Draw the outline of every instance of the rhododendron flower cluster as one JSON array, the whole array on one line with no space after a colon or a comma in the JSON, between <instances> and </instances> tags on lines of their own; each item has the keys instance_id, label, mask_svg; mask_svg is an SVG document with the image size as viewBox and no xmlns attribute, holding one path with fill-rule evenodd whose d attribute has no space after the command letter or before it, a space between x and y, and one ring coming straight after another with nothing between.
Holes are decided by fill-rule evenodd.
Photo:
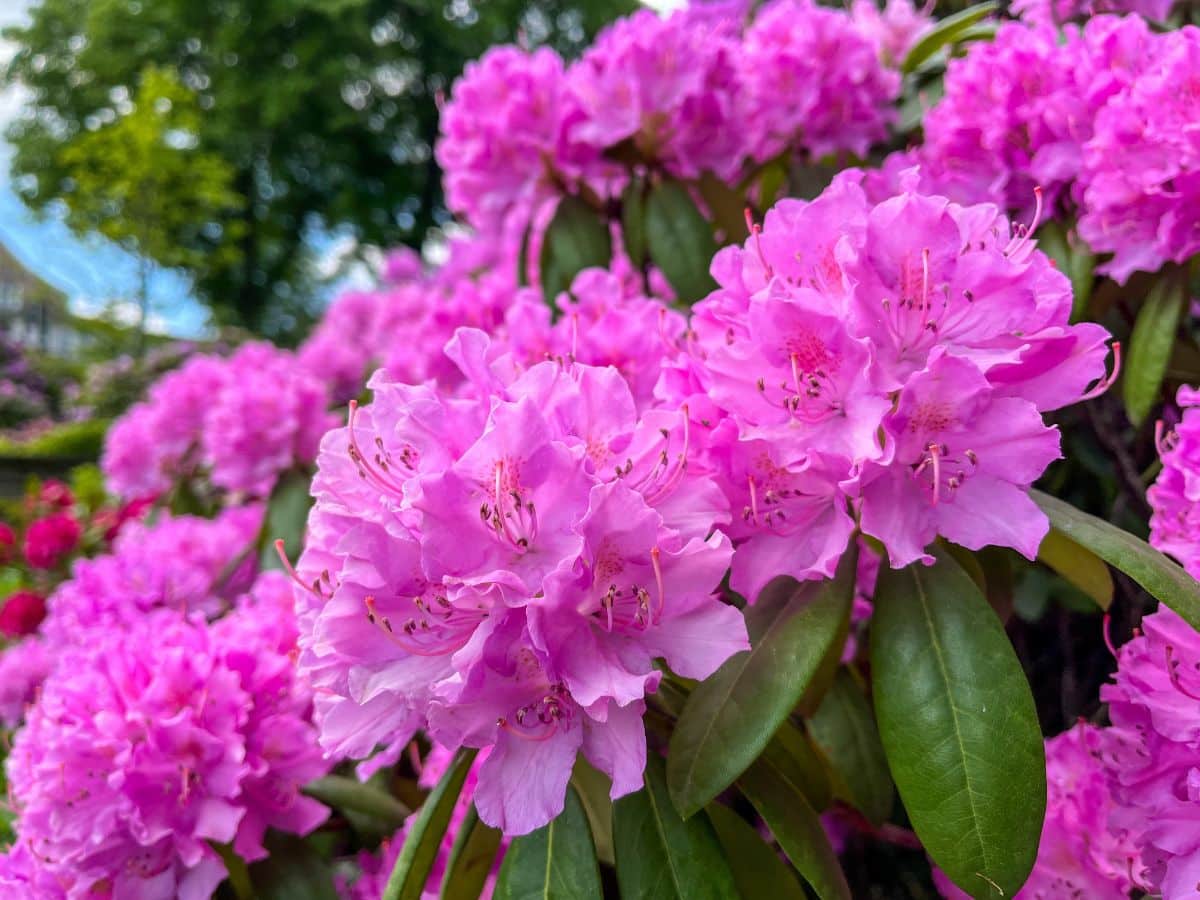
<instances>
[{"instance_id":1,"label":"rhododendron flower cluster","mask_svg":"<svg viewBox=\"0 0 1200 900\"><path fill-rule=\"evenodd\" d=\"M288 619L290 590L277 573L265 576L234 613L213 626L168 612L148 615L124 629L94 630L87 644L67 648L15 741L7 764L21 841L0 864L0 881L12 896L207 898L225 876L225 866L209 842L228 843L245 860L266 856L262 841L268 827L304 835L328 815L324 806L299 794L299 788L328 769L316 748L307 719L310 694L296 678L288 654L295 644L295 629ZM49 896L37 884L57 886Z\"/></svg>"},{"instance_id":2,"label":"rhododendron flower cluster","mask_svg":"<svg viewBox=\"0 0 1200 900\"><path fill-rule=\"evenodd\" d=\"M925 547L939 534L972 549L998 543L1033 557L1049 526L1025 490L1059 454L1057 432L1043 423L1042 413L1082 400L1095 382L1103 388L1107 333L1095 324L1069 325L1070 290L1065 278L992 205L964 206L910 191L872 205L860 187L861 173L844 172L816 202L780 201L745 245L720 251L712 267L721 288L694 308L691 373L672 387L691 407L697 431L735 514L728 531L736 547L730 586L751 599L777 573L806 578L831 576L856 524L883 543L895 568L926 558Z\"/></svg>"},{"instance_id":3,"label":"rhododendron flower cluster","mask_svg":"<svg viewBox=\"0 0 1200 900\"><path fill-rule=\"evenodd\" d=\"M850 8L853 20L858 29L874 43L884 62L894 67L901 65L912 48L935 24L931 14L933 4L927 2L918 9L911 0L886 0L882 11L874 0L854 0Z\"/></svg>"},{"instance_id":4,"label":"rhododendron flower cluster","mask_svg":"<svg viewBox=\"0 0 1200 900\"><path fill-rule=\"evenodd\" d=\"M125 498L166 493L176 480L189 478L203 469L216 487L252 497L269 494L278 476L289 468L312 462L321 436L335 422L326 411L329 403L325 386L298 366L292 354L263 343L250 343L226 359L199 354L155 384L146 401L134 406L109 430L101 466L112 490Z\"/></svg>"},{"instance_id":5,"label":"rhododendron flower cluster","mask_svg":"<svg viewBox=\"0 0 1200 900\"><path fill-rule=\"evenodd\" d=\"M1027 21L1040 25L1060 25L1076 19L1103 14L1137 13L1141 16L1154 21L1164 21L1174 4L1174 0L1013 0L1011 11Z\"/></svg>"},{"instance_id":6,"label":"rhododendron flower cluster","mask_svg":"<svg viewBox=\"0 0 1200 900\"><path fill-rule=\"evenodd\" d=\"M1163 469L1146 495L1154 511L1150 523L1152 545L1180 561L1192 576L1200 579L1200 390L1184 387L1178 391L1177 400L1181 411L1180 422L1158 436Z\"/></svg>"},{"instance_id":7,"label":"rhododendron flower cluster","mask_svg":"<svg viewBox=\"0 0 1200 900\"><path fill-rule=\"evenodd\" d=\"M443 746L490 748L474 799L482 819L509 834L524 834L558 815L577 750L611 776L614 798L640 788L645 761L644 698L662 677L651 661L660 656L680 675L703 679L747 643L742 616L714 595L729 564L729 543L710 529L729 516L723 499L689 455L689 418L682 411L649 412L639 421L632 393L617 371L558 360L539 363L511 379L512 364L496 357L480 332L460 331L448 349L478 392L473 398L451 399L426 386L406 386L376 375L374 401L323 442L306 550L297 565L302 629L300 666L314 685L322 742L332 754L365 757L380 745L390 748L381 759L392 759L420 728Z\"/></svg>"}]
</instances>

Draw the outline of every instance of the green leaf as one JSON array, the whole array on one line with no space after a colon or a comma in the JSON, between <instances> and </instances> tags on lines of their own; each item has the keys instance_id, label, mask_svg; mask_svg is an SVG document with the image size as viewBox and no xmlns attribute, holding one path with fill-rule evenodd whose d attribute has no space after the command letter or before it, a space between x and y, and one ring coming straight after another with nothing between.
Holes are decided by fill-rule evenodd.
<instances>
[{"instance_id":1,"label":"green leaf","mask_svg":"<svg viewBox=\"0 0 1200 900\"><path fill-rule=\"evenodd\" d=\"M597 211L580 198L573 196L566 196L561 199L543 238L539 263L541 284L546 302L553 306L558 295L569 288L577 273L589 267L608 267L612 258L611 235L607 224Z\"/></svg>"},{"instance_id":2,"label":"green leaf","mask_svg":"<svg viewBox=\"0 0 1200 900\"><path fill-rule=\"evenodd\" d=\"M275 546L277 539L284 542L284 551L289 559L295 559L302 550L308 513L313 501L310 495L311 475L293 470L282 477L271 493L261 531L258 551L260 568L267 570L277 570L283 567Z\"/></svg>"},{"instance_id":3,"label":"green leaf","mask_svg":"<svg viewBox=\"0 0 1200 900\"><path fill-rule=\"evenodd\" d=\"M759 183L758 203L761 209L769 209L774 203L776 198L786 183L788 172L786 159L777 158L763 167Z\"/></svg>"},{"instance_id":4,"label":"green leaf","mask_svg":"<svg viewBox=\"0 0 1200 900\"><path fill-rule=\"evenodd\" d=\"M800 883L789 868L784 864L772 846L759 835L752 826L727 807L714 803L705 810L716 833L729 865L742 900L759 900L764 897L773 900L805 900L806 894Z\"/></svg>"},{"instance_id":5,"label":"green leaf","mask_svg":"<svg viewBox=\"0 0 1200 900\"><path fill-rule=\"evenodd\" d=\"M519 287L527 287L529 283L528 258L533 227L527 227L523 233L519 249L517 264L517 283Z\"/></svg>"},{"instance_id":6,"label":"green leaf","mask_svg":"<svg viewBox=\"0 0 1200 900\"><path fill-rule=\"evenodd\" d=\"M759 760L739 779L739 786L766 823L788 858L821 900L850 900L851 894L835 853L816 813L809 804L800 788L784 777L765 760Z\"/></svg>"},{"instance_id":7,"label":"green leaf","mask_svg":"<svg viewBox=\"0 0 1200 900\"><path fill-rule=\"evenodd\" d=\"M1048 533L1039 548L1037 559L1049 567L1093 600L1103 610L1107 611L1112 603L1114 591L1114 584L1110 571L1103 561L1089 550L1053 527Z\"/></svg>"},{"instance_id":8,"label":"green leaf","mask_svg":"<svg viewBox=\"0 0 1200 900\"><path fill-rule=\"evenodd\" d=\"M712 826L705 815L699 814L686 821L680 818L669 798L661 759L651 754L645 770L645 786L642 790L618 799L614 805L614 829L617 878L622 900L725 900L737 895L734 880Z\"/></svg>"},{"instance_id":9,"label":"green leaf","mask_svg":"<svg viewBox=\"0 0 1200 900\"><path fill-rule=\"evenodd\" d=\"M881 825L891 813L894 802L894 789L884 750L869 701L851 672L844 668L839 671L833 686L816 712L807 722L809 733L841 778L846 793L838 793L839 797L859 810L875 825Z\"/></svg>"},{"instance_id":10,"label":"green leaf","mask_svg":"<svg viewBox=\"0 0 1200 900\"><path fill-rule=\"evenodd\" d=\"M1072 284L1073 296L1071 319L1073 323L1083 320L1086 316L1094 280L1095 257L1082 242L1072 243L1063 225L1051 219L1040 227L1037 234L1037 244L1055 263L1060 272L1068 276Z\"/></svg>"},{"instance_id":11,"label":"green leaf","mask_svg":"<svg viewBox=\"0 0 1200 900\"><path fill-rule=\"evenodd\" d=\"M449 768L425 800L408 833L399 857L386 885L382 900L419 900L433 866L452 813L469 770L477 754L476 749L459 751Z\"/></svg>"},{"instance_id":12,"label":"green leaf","mask_svg":"<svg viewBox=\"0 0 1200 900\"><path fill-rule=\"evenodd\" d=\"M668 754L668 783L675 806L687 817L705 806L734 781L761 754L772 737L803 696L845 627L852 599L856 555L852 549L844 556L834 580L798 583L790 578L776 578L766 586L755 605L747 609L746 618L752 649L735 655L692 693L677 723Z\"/></svg>"},{"instance_id":13,"label":"green leaf","mask_svg":"<svg viewBox=\"0 0 1200 900\"><path fill-rule=\"evenodd\" d=\"M646 257L646 239L645 184L640 178L632 178L621 196L621 212L622 236L626 252L635 268L640 269L644 265Z\"/></svg>"},{"instance_id":14,"label":"green leaf","mask_svg":"<svg viewBox=\"0 0 1200 900\"><path fill-rule=\"evenodd\" d=\"M473 803L457 834L447 862L439 896L440 900L477 900L482 894L502 840L502 833L497 829L489 827L480 820L476 809Z\"/></svg>"},{"instance_id":15,"label":"green leaf","mask_svg":"<svg viewBox=\"0 0 1200 900\"><path fill-rule=\"evenodd\" d=\"M663 181L651 191L646 204L646 238L651 260L661 270L682 303L690 305L710 293L717 286L709 272L711 261L717 249L709 223L701 214L685 187L677 181Z\"/></svg>"},{"instance_id":16,"label":"green leaf","mask_svg":"<svg viewBox=\"0 0 1200 900\"><path fill-rule=\"evenodd\" d=\"M1131 335L1128 354L1122 380L1124 402L1130 422L1139 427L1159 400L1163 381L1180 321L1187 304L1186 280L1179 272L1168 269L1162 273L1151 289L1139 312Z\"/></svg>"},{"instance_id":17,"label":"green leaf","mask_svg":"<svg viewBox=\"0 0 1200 900\"><path fill-rule=\"evenodd\" d=\"M497 900L600 900L602 893L600 877L586 815L573 788L568 788L564 810L554 821L532 833L515 839L507 851L498 877L495 894Z\"/></svg>"},{"instance_id":18,"label":"green leaf","mask_svg":"<svg viewBox=\"0 0 1200 900\"><path fill-rule=\"evenodd\" d=\"M999 7L999 3L989 0L944 18L912 47L902 65L902 74L909 74L943 48L956 43L970 30L972 26L992 13Z\"/></svg>"},{"instance_id":19,"label":"green leaf","mask_svg":"<svg viewBox=\"0 0 1200 900\"><path fill-rule=\"evenodd\" d=\"M1046 790L1044 748L1032 695L1018 660L996 616L972 580L943 548L936 548L934 566L913 565L899 571L884 568L880 574L871 629L872 682L877 721L890 769L914 828L931 857L957 885L976 897L1010 897L1024 884L1036 857L1045 807Z\"/></svg>"},{"instance_id":20,"label":"green leaf","mask_svg":"<svg viewBox=\"0 0 1200 900\"><path fill-rule=\"evenodd\" d=\"M1101 519L1083 512L1056 498L1033 489L1030 496L1048 516L1052 527L1130 577L1154 597L1175 611L1195 628L1200 631L1200 584L1169 558L1133 535Z\"/></svg>"},{"instance_id":21,"label":"green leaf","mask_svg":"<svg viewBox=\"0 0 1200 900\"><path fill-rule=\"evenodd\" d=\"M721 179L706 171L702 175L697 185L707 208L722 236L725 244L743 241L747 236L745 212L747 206L745 197Z\"/></svg>"},{"instance_id":22,"label":"green leaf","mask_svg":"<svg viewBox=\"0 0 1200 900\"><path fill-rule=\"evenodd\" d=\"M827 768L828 762L823 753L814 747L808 735L789 721L785 721L767 745L761 757L765 760L784 777L799 787L812 807L819 812L828 808L832 802L834 791Z\"/></svg>"},{"instance_id":23,"label":"green leaf","mask_svg":"<svg viewBox=\"0 0 1200 900\"><path fill-rule=\"evenodd\" d=\"M293 836L274 832L267 834L266 845L269 854L266 858L249 866L249 873L253 886L252 897L256 900L338 900L332 869L309 842Z\"/></svg>"},{"instance_id":24,"label":"green leaf","mask_svg":"<svg viewBox=\"0 0 1200 900\"><path fill-rule=\"evenodd\" d=\"M370 783L363 783L353 778L336 775L328 775L309 783L302 792L333 808L365 814L390 826L392 831L401 827L410 813L409 809L389 793Z\"/></svg>"},{"instance_id":25,"label":"green leaf","mask_svg":"<svg viewBox=\"0 0 1200 900\"><path fill-rule=\"evenodd\" d=\"M611 781L608 776L591 766L581 753L576 761L572 774L571 783L576 790L586 813L595 844L598 860L611 866L615 860L612 825L613 817L613 806L611 798Z\"/></svg>"}]
</instances>

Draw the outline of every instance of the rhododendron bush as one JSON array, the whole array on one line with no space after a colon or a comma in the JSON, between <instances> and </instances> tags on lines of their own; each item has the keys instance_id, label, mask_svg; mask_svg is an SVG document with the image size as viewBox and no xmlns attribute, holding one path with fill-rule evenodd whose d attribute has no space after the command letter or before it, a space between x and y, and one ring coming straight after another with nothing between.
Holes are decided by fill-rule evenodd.
<instances>
[{"instance_id":1,"label":"rhododendron bush","mask_svg":"<svg viewBox=\"0 0 1200 900\"><path fill-rule=\"evenodd\" d=\"M438 156L455 225L425 250L387 255L376 288L343 293L295 352L249 342L227 355L197 355L158 382L109 432L102 465L108 488L142 518L66 563L80 537L74 518L50 509L23 534L29 566L62 570L40 595L14 593L0 610L0 719L11 733L6 765L12 844L0 859L3 896L47 898L458 897L1192 897L1200 890L1200 356L1194 299L1200 283L1200 32L1167 2L1015 2L1003 20L991 2L941 18L904 0L857 0L849 11L800 1L698 3L665 17L646 10L613 24L575 61L544 48L496 47L468 67L443 100Z\"/></svg>"}]
</instances>

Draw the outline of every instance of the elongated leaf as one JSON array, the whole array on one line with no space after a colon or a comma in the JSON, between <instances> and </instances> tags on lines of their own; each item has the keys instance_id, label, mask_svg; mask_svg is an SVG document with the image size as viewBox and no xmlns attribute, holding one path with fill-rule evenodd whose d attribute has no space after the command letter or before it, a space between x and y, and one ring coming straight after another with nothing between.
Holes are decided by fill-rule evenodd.
<instances>
[{"instance_id":1,"label":"elongated leaf","mask_svg":"<svg viewBox=\"0 0 1200 900\"><path fill-rule=\"evenodd\" d=\"M613 846L611 782L608 776L591 766L581 754L576 761L570 782L577 792L587 816L599 861L611 865L616 861Z\"/></svg>"},{"instance_id":2,"label":"elongated leaf","mask_svg":"<svg viewBox=\"0 0 1200 900\"><path fill-rule=\"evenodd\" d=\"M1175 611L1195 628L1200 631L1200 584L1170 559L1138 538L1103 520L1080 511L1071 505L1034 489L1030 495L1048 516L1052 527L1132 578L1155 598Z\"/></svg>"},{"instance_id":3,"label":"elongated leaf","mask_svg":"<svg viewBox=\"0 0 1200 900\"><path fill-rule=\"evenodd\" d=\"M652 190L646 202L646 238L651 260L662 271L681 302L690 305L710 293L717 286L708 271L717 248L708 221L703 217L683 185L674 181L663 181Z\"/></svg>"},{"instance_id":4,"label":"elongated leaf","mask_svg":"<svg viewBox=\"0 0 1200 900\"><path fill-rule=\"evenodd\" d=\"M708 172L704 172L698 183L698 187L713 220L724 236L724 243L741 242L747 235L745 214L746 204L745 197L721 179Z\"/></svg>"},{"instance_id":5,"label":"elongated leaf","mask_svg":"<svg viewBox=\"0 0 1200 900\"><path fill-rule=\"evenodd\" d=\"M515 839L509 847L500 871L494 896L499 900L600 900L602 893L600 877L586 815L573 788L568 788L564 810L554 821L532 833Z\"/></svg>"},{"instance_id":6,"label":"elongated leaf","mask_svg":"<svg viewBox=\"0 0 1200 900\"><path fill-rule=\"evenodd\" d=\"M739 786L764 820L786 855L821 900L850 900L851 894L838 860L818 817L799 788L787 780L765 760L759 760L739 780Z\"/></svg>"},{"instance_id":7,"label":"elongated leaf","mask_svg":"<svg viewBox=\"0 0 1200 900\"><path fill-rule=\"evenodd\" d=\"M844 557L834 580L798 583L783 577L770 582L745 616L753 649L735 655L692 693L677 723L668 754L668 785L677 809L687 817L708 804L755 760L807 690L848 619L854 583L855 555L852 548Z\"/></svg>"},{"instance_id":8,"label":"elongated leaf","mask_svg":"<svg viewBox=\"0 0 1200 900\"><path fill-rule=\"evenodd\" d=\"M399 828L410 813L406 806L390 794L371 784L366 784L345 776L329 775L312 782L304 787L304 793L336 809L352 811L365 814L390 826L393 831Z\"/></svg>"},{"instance_id":9,"label":"elongated leaf","mask_svg":"<svg viewBox=\"0 0 1200 900\"><path fill-rule=\"evenodd\" d=\"M585 268L597 266L606 267L611 262L612 254L611 236L608 225L594 209L578 197L566 196L560 202L543 238L539 262L541 284L546 302L553 305L558 294L569 288L576 275Z\"/></svg>"},{"instance_id":10,"label":"elongated leaf","mask_svg":"<svg viewBox=\"0 0 1200 900\"><path fill-rule=\"evenodd\" d=\"M1108 610L1113 599L1114 585L1110 571L1102 560L1090 551L1058 530L1051 528L1038 550L1038 559L1088 596L1103 610Z\"/></svg>"},{"instance_id":11,"label":"elongated leaf","mask_svg":"<svg viewBox=\"0 0 1200 900\"><path fill-rule=\"evenodd\" d=\"M1073 323L1085 319L1094 281L1095 257L1082 242L1072 243L1064 226L1057 221L1051 220L1044 223L1039 229L1037 235L1038 246L1054 261L1058 269L1070 278L1073 294L1071 319Z\"/></svg>"},{"instance_id":12,"label":"elongated leaf","mask_svg":"<svg viewBox=\"0 0 1200 900\"><path fill-rule=\"evenodd\" d=\"M901 571L885 569L880 574L871 629L871 661L876 715L889 766L913 826L931 857L956 884L976 897L1011 897L1026 880L1036 856L1045 806L1046 791L1044 749L1032 695L1017 658L997 618L972 580L943 548L936 549L934 566L913 565Z\"/></svg>"},{"instance_id":13,"label":"elongated leaf","mask_svg":"<svg viewBox=\"0 0 1200 900\"><path fill-rule=\"evenodd\" d=\"M902 73L908 74L914 71L922 64L943 48L957 42L970 30L972 26L994 12L1000 5L996 2L984 2L968 8L943 19L914 45L903 62Z\"/></svg>"},{"instance_id":14,"label":"elongated leaf","mask_svg":"<svg viewBox=\"0 0 1200 900\"><path fill-rule=\"evenodd\" d=\"M386 885L382 900L419 900L434 863L452 813L469 770L477 754L477 750L460 750L443 777L427 797L409 831L399 857Z\"/></svg>"},{"instance_id":15,"label":"elongated leaf","mask_svg":"<svg viewBox=\"0 0 1200 900\"><path fill-rule=\"evenodd\" d=\"M614 805L614 829L617 877L622 900L724 900L736 896L735 883L712 826L705 815L699 814L686 821L679 816L669 798L661 759L652 755L646 765L644 789L621 798Z\"/></svg>"},{"instance_id":16,"label":"elongated leaf","mask_svg":"<svg viewBox=\"0 0 1200 900\"><path fill-rule=\"evenodd\" d=\"M806 733L789 721L785 721L771 739L760 758L764 759L784 777L801 789L809 803L816 811L821 812L828 808L833 798L833 787L826 767L827 762L822 752L815 747Z\"/></svg>"},{"instance_id":17,"label":"elongated leaf","mask_svg":"<svg viewBox=\"0 0 1200 900\"><path fill-rule=\"evenodd\" d=\"M805 900L806 894L798 879L784 863L773 848L755 829L727 807L716 803L706 808L706 813L715 830L726 857L742 900L759 900L764 897L773 900Z\"/></svg>"},{"instance_id":18,"label":"elongated leaf","mask_svg":"<svg viewBox=\"0 0 1200 900\"><path fill-rule=\"evenodd\" d=\"M260 534L259 549L260 568L278 570L283 566L275 547L275 540L284 540L284 551L290 559L294 559L302 550L308 512L312 504L310 494L311 476L301 472L290 472L281 479L271 493Z\"/></svg>"},{"instance_id":19,"label":"elongated leaf","mask_svg":"<svg viewBox=\"0 0 1200 900\"><path fill-rule=\"evenodd\" d=\"M1187 281L1177 271L1167 270L1156 281L1138 314L1131 337L1127 361L1122 378L1124 402L1129 419L1136 427L1143 422L1159 399L1162 385L1181 317L1187 305Z\"/></svg>"},{"instance_id":20,"label":"elongated leaf","mask_svg":"<svg viewBox=\"0 0 1200 900\"><path fill-rule=\"evenodd\" d=\"M248 870L253 886L252 897L256 900L336 900L337 896L332 869L308 842L294 836L278 833L268 833L265 844L269 852L266 858L251 865Z\"/></svg>"},{"instance_id":21,"label":"elongated leaf","mask_svg":"<svg viewBox=\"0 0 1200 900\"><path fill-rule=\"evenodd\" d=\"M621 219L623 240L626 252L634 266L640 270L645 261L646 255L645 186L641 178L632 178L622 195Z\"/></svg>"},{"instance_id":22,"label":"elongated leaf","mask_svg":"<svg viewBox=\"0 0 1200 900\"><path fill-rule=\"evenodd\" d=\"M841 777L847 792L841 798L859 810L875 825L881 825L891 813L894 802L894 789L885 754L869 701L852 674L843 668L839 672L834 684L815 714L808 721L809 733Z\"/></svg>"},{"instance_id":23,"label":"elongated leaf","mask_svg":"<svg viewBox=\"0 0 1200 900\"><path fill-rule=\"evenodd\" d=\"M472 804L456 836L447 864L440 891L440 900L478 900L485 886L502 840L501 832L484 824L479 818L476 807Z\"/></svg>"},{"instance_id":24,"label":"elongated leaf","mask_svg":"<svg viewBox=\"0 0 1200 900\"><path fill-rule=\"evenodd\" d=\"M783 159L774 159L763 168L759 182L759 192L758 201L760 209L767 209L772 206L787 180L787 162Z\"/></svg>"}]
</instances>

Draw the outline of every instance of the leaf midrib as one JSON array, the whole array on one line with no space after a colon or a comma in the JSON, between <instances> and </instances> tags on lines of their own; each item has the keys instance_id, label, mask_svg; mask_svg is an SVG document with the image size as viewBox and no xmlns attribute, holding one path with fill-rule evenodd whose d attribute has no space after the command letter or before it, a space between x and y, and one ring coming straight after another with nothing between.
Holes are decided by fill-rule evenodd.
<instances>
[{"instance_id":1,"label":"leaf midrib","mask_svg":"<svg viewBox=\"0 0 1200 900\"><path fill-rule=\"evenodd\" d=\"M676 870L670 845L667 839L665 828L653 788L648 782L645 789L649 801L655 824L656 830L663 847L676 896L682 900L686 900L683 888Z\"/></svg>"}]
</instances>

